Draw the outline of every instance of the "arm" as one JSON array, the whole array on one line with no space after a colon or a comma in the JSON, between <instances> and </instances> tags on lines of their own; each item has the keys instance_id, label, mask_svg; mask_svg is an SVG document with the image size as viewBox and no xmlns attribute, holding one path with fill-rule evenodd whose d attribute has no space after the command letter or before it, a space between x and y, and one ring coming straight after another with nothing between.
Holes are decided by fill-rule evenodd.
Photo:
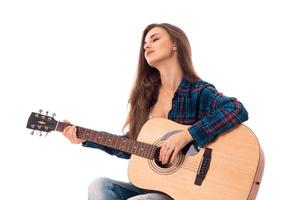
<instances>
[{"instance_id":1,"label":"arm","mask_svg":"<svg viewBox=\"0 0 300 200\"><path fill-rule=\"evenodd\" d=\"M102 150L107 153L111 155L114 155L120 158L129 159L131 155L125 152L120 151L120 150L109 147L104 146L93 142L87 141L86 141L82 143L82 146L86 147L95 148Z\"/></svg>"},{"instance_id":2,"label":"arm","mask_svg":"<svg viewBox=\"0 0 300 200\"><path fill-rule=\"evenodd\" d=\"M77 130L76 126L73 125L68 122L69 121L64 120L64 122L68 123L71 125L64 129L63 134L66 138L68 138L70 142L74 144L78 144L82 143L82 146L87 147L96 148L102 150L111 155L115 155L120 158L130 159L128 158L130 158L130 154L129 154L113 148L107 147L104 146L96 143L84 140L77 137Z\"/></svg>"},{"instance_id":3,"label":"arm","mask_svg":"<svg viewBox=\"0 0 300 200\"><path fill-rule=\"evenodd\" d=\"M212 140L216 138L220 134L247 120L248 118L248 114L246 110L242 104L235 98L231 97L227 97L217 91L213 86L209 84L200 91L195 93L195 98L199 106L199 113L206 113L202 118L190 127L187 129L195 141L196 145L199 147Z\"/></svg>"}]
</instances>

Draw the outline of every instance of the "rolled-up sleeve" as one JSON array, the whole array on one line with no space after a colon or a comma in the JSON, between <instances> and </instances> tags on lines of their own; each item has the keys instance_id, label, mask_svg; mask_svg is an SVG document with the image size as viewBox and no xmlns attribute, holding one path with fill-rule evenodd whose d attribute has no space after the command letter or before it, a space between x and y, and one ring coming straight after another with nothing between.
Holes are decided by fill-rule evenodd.
<instances>
[{"instance_id":1,"label":"rolled-up sleeve","mask_svg":"<svg viewBox=\"0 0 300 200\"><path fill-rule=\"evenodd\" d=\"M232 97L227 97L217 91L213 85L207 85L196 95L194 97L197 102L202 113L207 113L201 117L199 121L190 126L188 129L191 135L195 141L196 146L200 147L214 139L220 134L232 128L248 119L248 113L242 104L236 98Z\"/></svg>"},{"instance_id":2,"label":"rolled-up sleeve","mask_svg":"<svg viewBox=\"0 0 300 200\"><path fill-rule=\"evenodd\" d=\"M82 146L87 147L94 148L102 150L107 153L111 155L114 155L120 158L127 159L129 159L131 156L131 154L121 151L120 150L109 147L104 146L93 142L87 141L82 143Z\"/></svg>"}]
</instances>

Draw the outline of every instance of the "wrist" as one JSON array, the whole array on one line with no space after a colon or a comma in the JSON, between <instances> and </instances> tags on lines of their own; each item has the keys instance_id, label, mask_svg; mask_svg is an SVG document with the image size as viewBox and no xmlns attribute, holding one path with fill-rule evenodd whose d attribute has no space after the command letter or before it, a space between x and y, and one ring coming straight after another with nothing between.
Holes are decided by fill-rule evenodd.
<instances>
[{"instance_id":1,"label":"wrist","mask_svg":"<svg viewBox=\"0 0 300 200\"><path fill-rule=\"evenodd\" d=\"M189 132L187 128L184 132L183 130L183 134L185 138L185 139L187 142L188 143L194 140L190 133Z\"/></svg>"}]
</instances>

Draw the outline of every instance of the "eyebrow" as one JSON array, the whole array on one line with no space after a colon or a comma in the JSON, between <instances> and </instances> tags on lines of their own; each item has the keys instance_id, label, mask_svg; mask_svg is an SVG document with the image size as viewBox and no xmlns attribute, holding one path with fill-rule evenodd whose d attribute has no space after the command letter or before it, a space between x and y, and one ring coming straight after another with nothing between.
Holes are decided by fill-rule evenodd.
<instances>
[{"instance_id":1,"label":"eyebrow","mask_svg":"<svg viewBox=\"0 0 300 200\"><path fill-rule=\"evenodd\" d=\"M150 38L151 40L154 36L159 35L159 33L155 33L151 35ZM146 40L143 42L146 43Z\"/></svg>"}]
</instances>

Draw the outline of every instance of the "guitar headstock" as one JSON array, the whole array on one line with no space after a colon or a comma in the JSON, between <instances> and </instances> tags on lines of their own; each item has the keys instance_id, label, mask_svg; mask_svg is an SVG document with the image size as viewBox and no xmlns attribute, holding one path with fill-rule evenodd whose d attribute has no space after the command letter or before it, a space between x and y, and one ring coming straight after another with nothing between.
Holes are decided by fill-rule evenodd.
<instances>
[{"instance_id":1,"label":"guitar headstock","mask_svg":"<svg viewBox=\"0 0 300 200\"><path fill-rule=\"evenodd\" d=\"M47 115L48 113L48 111L46 115L41 114L41 110L40 113L38 113L32 112L28 120L27 125L26 127L30 129L35 130L46 132L54 131L55 130L58 123L59 122L54 119L55 114L51 117ZM32 133L33 135L33 132Z\"/></svg>"}]
</instances>

